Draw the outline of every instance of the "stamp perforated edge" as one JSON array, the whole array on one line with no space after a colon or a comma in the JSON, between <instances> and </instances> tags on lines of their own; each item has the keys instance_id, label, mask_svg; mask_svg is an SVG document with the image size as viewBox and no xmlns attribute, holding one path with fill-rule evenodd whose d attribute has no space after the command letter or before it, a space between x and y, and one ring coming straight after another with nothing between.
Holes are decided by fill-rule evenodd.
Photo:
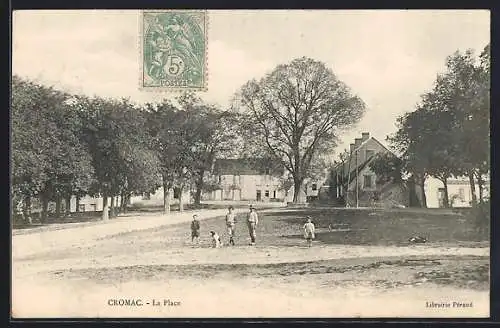
<instances>
[{"instance_id":1,"label":"stamp perforated edge","mask_svg":"<svg viewBox=\"0 0 500 328\"><path fill-rule=\"evenodd\" d=\"M138 17L138 31L139 39L138 37L139 57L138 59L139 63L139 74L138 85L140 91L151 92L166 92L179 93L188 91L203 92L208 91L208 52L209 48L208 44L209 24L209 15L208 10L188 10L166 9L161 10L140 10ZM204 78L202 87L188 87L184 88L174 87L164 87L160 86L154 87L145 87L143 84L144 71L143 50L144 13L152 13L156 12L160 13L169 12L169 11L176 12L199 12L203 13L205 17L204 22L205 45L204 68Z\"/></svg>"}]
</instances>

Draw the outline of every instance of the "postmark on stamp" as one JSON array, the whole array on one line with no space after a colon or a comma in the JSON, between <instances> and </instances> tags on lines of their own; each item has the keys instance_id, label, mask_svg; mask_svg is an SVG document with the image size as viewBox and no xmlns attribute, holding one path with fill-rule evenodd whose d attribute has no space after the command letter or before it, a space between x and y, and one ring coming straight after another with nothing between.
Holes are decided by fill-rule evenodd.
<instances>
[{"instance_id":1,"label":"postmark on stamp","mask_svg":"<svg viewBox=\"0 0 500 328\"><path fill-rule=\"evenodd\" d=\"M182 90L207 90L207 11L197 10L146 10L141 13L140 26L141 71L140 80L140 88L145 89L169 91Z\"/></svg>"}]
</instances>

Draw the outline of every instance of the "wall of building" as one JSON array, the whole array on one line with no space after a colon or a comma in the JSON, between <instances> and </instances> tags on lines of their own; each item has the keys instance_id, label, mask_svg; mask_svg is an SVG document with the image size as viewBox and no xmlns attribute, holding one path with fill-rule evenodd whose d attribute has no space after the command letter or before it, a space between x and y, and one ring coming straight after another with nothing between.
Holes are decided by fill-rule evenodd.
<instances>
[{"instance_id":1,"label":"wall of building","mask_svg":"<svg viewBox=\"0 0 500 328\"><path fill-rule=\"evenodd\" d=\"M79 202L80 212L97 211L103 211L103 197L96 197L84 196L86 197L81 197ZM159 188L154 194L150 194L149 197L139 196L131 196L129 205L137 204L152 205L157 205L163 203L163 188ZM183 194L183 203L188 204L192 202L190 191L185 191ZM71 212L76 212L77 202L76 197L72 196L70 203ZM49 212L55 212L55 203L50 201L49 206ZM117 196L115 199L115 206L119 206L121 202L121 197ZM178 200L174 198L174 194L171 192L171 203L174 204L178 203ZM108 205L111 204L111 196L108 199ZM65 209L65 202L63 199L63 206Z\"/></svg>"},{"instance_id":2,"label":"wall of building","mask_svg":"<svg viewBox=\"0 0 500 328\"><path fill-rule=\"evenodd\" d=\"M208 200L247 200L258 201L258 191L260 191L260 201L265 202L275 200L283 201L285 197L285 192L280 190L281 182L280 178L268 175L220 175L220 183L223 190L218 190L208 193L204 193L203 199Z\"/></svg>"},{"instance_id":3,"label":"wall of building","mask_svg":"<svg viewBox=\"0 0 500 328\"><path fill-rule=\"evenodd\" d=\"M367 156L367 150L375 154L382 152L387 152L387 150L378 142L375 139L371 138L362 143L356 151L357 155L357 162L359 166L366 161L368 157ZM355 153L353 153L350 164L350 169L352 172L356 166L356 157ZM347 175L349 171L349 161L343 164L343 172Z\"/></svg>"},{"instance_id":4,"label":"wall of building","mask_svg":"<svg viewBox=\"0 0 500 328\"><path fill-rule=\"evenodd\" d=\"M470 184L468 178L464 177L465 178L451 179L448 180L448 193L451 207L471 207L472 195ZM426 195L427 207L432 208L438 208L442 206L440 199L440 193L439 189L444 187L443 183L439 180L433 177L429 177L426 181L424 187ZM477 183L475 187L477 197L479 197L479 188ZM489 193L486 189L483 193Z\"/></svg>"}]
</instances>

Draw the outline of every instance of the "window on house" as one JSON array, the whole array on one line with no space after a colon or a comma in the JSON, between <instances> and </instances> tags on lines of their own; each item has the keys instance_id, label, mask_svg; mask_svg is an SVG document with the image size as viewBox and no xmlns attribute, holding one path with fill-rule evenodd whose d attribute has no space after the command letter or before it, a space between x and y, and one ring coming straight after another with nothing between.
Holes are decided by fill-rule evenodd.
<instances>
[{"instance_id":1,"label":"window on house","mask_svg":"<svg viewBox=\"0 0 500 328\"><path fill-rule=\"evenodd\" d=\"M366 159L368 159L374 155L374 150L366 150Z\"/></svg>"},{"instance_id":2,"label":"window on house","mask_svg":"<svg viewBox=\"0 0 500 328\"><path fill-rule=\"evenodd\" d=\"M464 188L459 188L458 193L459 198L461 201L462 202L466 201L465 200L465 193Z\"/></svg>"},{"instance_id":3,"label":"window on house","mask_svg":"<svg viewBox=\"0 0 500 328\"><path fill-rule=\"evenodd\" d=\"M371 188L373 187L372 180L372 176L370 175L364 175L364 187L367 188Z\"/></svg>"},{"instance_id":4,"label":"window on house","mask_svg":"<svg viewBox=\"0 0 500 328\"><path fill-rule=\"evenodd\" d=\"M317 191L317 184L312 184L312 191Z\"/></svg>"},{"instance_id":5,"label":"window on house","mask_svg":"<svg viewBox=\"0 0 500 328\"><path fill-rule=\"evenodd\" d=\"M270 194L268 189L267 191L266 189L265 193L265 197L269 197Z\"/></svg>"},{"instance_id":6,"label":"window on house","mask_svg":"<svg viewBox=\"0 0 500 328\"><path fill-rule=\"evenodd\" d=\"M277 190L273 191L273 198L276 199L276 191Z\"/></svg>"},{"instance_id":7,"label":"window on house","mask_svg":"<svg viewBox=\"0 0 500 328\"><path fill-rule=\"evenodd\" d=\"M270 169L268 168L265 169L265 174L268 175L270 175Z\"/></svg>"}]
</instances>

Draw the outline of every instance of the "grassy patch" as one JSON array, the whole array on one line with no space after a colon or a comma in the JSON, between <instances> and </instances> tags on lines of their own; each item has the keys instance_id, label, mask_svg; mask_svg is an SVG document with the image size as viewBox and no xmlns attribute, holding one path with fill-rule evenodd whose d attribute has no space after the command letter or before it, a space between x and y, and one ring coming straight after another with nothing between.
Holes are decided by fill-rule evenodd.
<instances>
[{"instance_id":1,"label":"grassy patch","mask_svg":"<svg viewBox=\"0 0 500 328\"><path fill-rule=\"evenodd\" d=\"M303 232L302 227L305 221L305 216L310 214L317 229L316 241L323 244L358 245L408 245L408 238L414 235L420 235L426 237L430 243L445 244L460 246L468 246L481 242L484 247L489 239L476 231L474 220L457 213L436 215L435 213L427 214L422 211L416 212L373 210L321 209L296 209L276 212L260 213L260 223L257 229L257 241L258 245L295 246L303 243ZM132 233L138 236L170 236L165 243L177 243L181 240L185 240L189 233L189 223L184 223L152 230ZM215 218L202 221L202 236L211 230L215 230L225 238L225 224L223 218ZM241 214L237 217L236 234L236 244L248 244L248 232L245 215ZM127 234L121 237L127 238Z\"/></svg>"}]
</instances>

